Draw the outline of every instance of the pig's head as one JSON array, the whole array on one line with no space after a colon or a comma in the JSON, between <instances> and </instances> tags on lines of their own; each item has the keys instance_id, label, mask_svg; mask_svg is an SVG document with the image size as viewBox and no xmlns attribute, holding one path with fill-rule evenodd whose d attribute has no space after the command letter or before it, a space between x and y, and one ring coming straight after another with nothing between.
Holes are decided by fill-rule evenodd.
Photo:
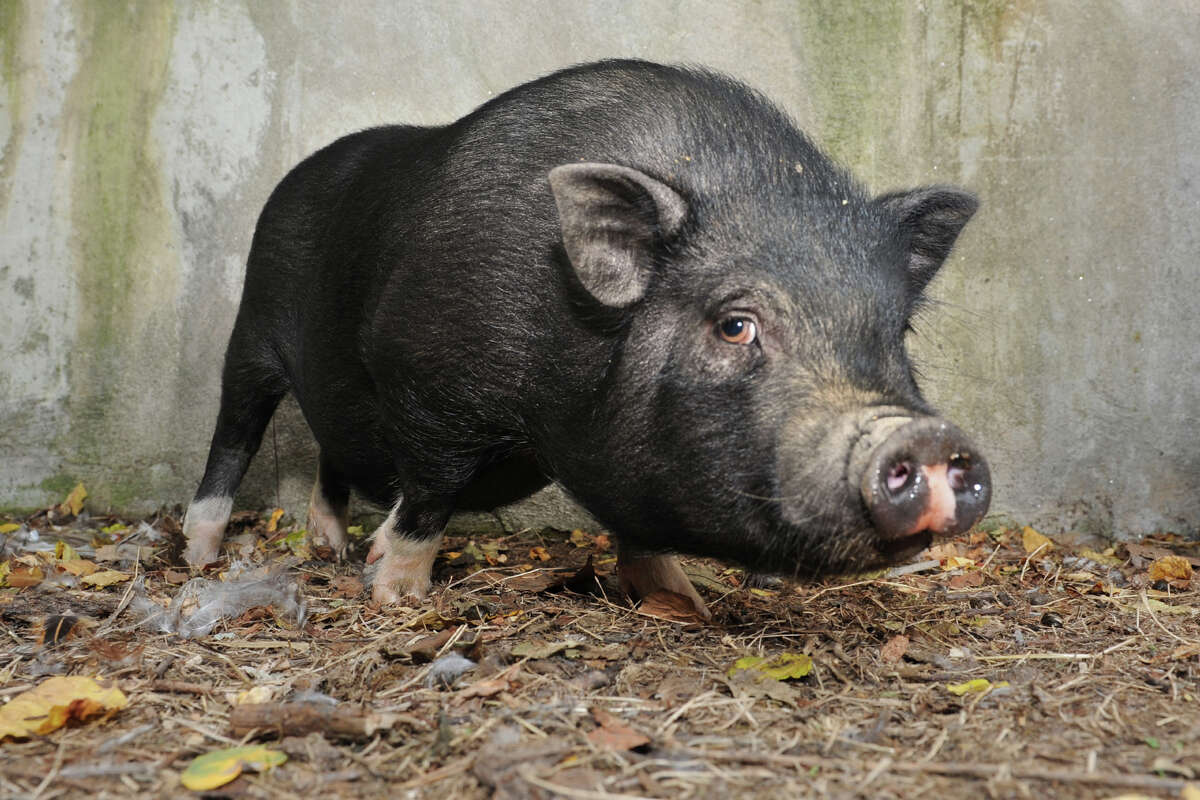
<instances>
[{"instance_id":1,"label":"pig's head","mask_svg":"<svg viewBox=\"0 0 1200 800\"><path fill-rule=\"evenodd\" d=\"M794 574L850 570L900 559L927 546L935 534L962 532L985 514L991 493L988 463L958 427L937 416L920 394L904 342L925 290L978 205L972 196L954 188L932 187L871 198L828 161L800 167L790 161L767 173L708 183L660 176L613 164L583 163L560 166L549 173L568 261L583 290L621 319L583 451L556 464L560 480L632 547L687 552L738 561L758 570Z\"/></svg>"}]
</instances>

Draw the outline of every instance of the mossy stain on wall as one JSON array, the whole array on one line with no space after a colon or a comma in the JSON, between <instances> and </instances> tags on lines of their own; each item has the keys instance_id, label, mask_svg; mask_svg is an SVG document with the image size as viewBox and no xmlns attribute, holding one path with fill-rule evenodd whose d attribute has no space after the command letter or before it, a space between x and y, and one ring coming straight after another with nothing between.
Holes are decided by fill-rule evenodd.
<instances>
[{"instance_id":1,"label":"mossy stain on wall","mask_svg":"<svg viewBox=\"0 0 1200 800\"><path fill-rule=\"evenodd\" d=\"M20 0L0 0L0 78L3 82L3 95L7 108L0 111L8 117L9 132L6 140L0 140L0 198L6 203L8 186L16 159L15 155L16 144L19 140L20 98L18 53L20 48L20 40L24 22L24 11Z\"/></svg>"},{"instance_id":2,"label":"mossy stain on wall","mask_svg":"<svg viewBox=\"0 0 1200 800\"><path fill-rule=\"evenodd\" d=\"M176 317L172 303L175 268L168 262L170 222L163 196L158 150L153 133L153 120L165 87L174 26L174 6L169 3L140 4L83 2L76 6L77 35L80 42L80 64L70 86L68 133L72 163L75 278L79 312L69 368L72 429L60 444L70 463L91 465L118 482L122 463L122 441L138 433L137 420L141 412L137 398L121 391L130 370L152 369L156 352L168 352L165 320ZM93 494L103 500L109 493L102 484Z\"/></svg>"}]
</instances>

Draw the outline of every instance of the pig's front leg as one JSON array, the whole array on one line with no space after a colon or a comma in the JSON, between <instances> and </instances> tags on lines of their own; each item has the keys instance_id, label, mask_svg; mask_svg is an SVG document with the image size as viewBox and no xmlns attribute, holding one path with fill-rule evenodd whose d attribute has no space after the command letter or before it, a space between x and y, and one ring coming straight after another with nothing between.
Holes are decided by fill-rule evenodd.
<instances>
[{"instance_id":1,"label":"pig's front leg","mask_svg":"<svg viewBox=\"0 0 1200 800\"><path fill-rule=\"evenodd\" d=\"M644 599L656 590L664 589L689 598L700 616L707 620L711 618L711 613L674 556L661 554L655 555L644 555L633 553L619 545L617 569L620 587L628 594Z\"/></svg>"},{"instance_id":2,"label":"pig's front leg","mask_svg":"<svg viewBox=\"0 0 1200 800\"><path fill-rule=\"evenodd\" d=\"M450 511L413 512L405 508L402 498L392 510L385 522L375 531L372 546L366 559L368 564L380 561L372 587L372 599L381 604L402 604L406 598L425 600L431 585L431 570L442 540L442 532Z\"/></svg>"}]
</instances>

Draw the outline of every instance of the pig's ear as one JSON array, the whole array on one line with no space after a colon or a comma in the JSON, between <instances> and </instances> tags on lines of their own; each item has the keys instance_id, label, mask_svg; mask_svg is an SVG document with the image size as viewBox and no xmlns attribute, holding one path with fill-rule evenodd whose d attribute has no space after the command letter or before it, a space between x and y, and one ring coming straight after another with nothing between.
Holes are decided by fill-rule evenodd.
<instances>
[{"instance_id":1,"label":"pig's ear","mask_svg":"<svg viewBox=\"0 0 1200 800\"><path fill-rule=\"evenodd\" d=\"M565 251L583 286L599 301L607 306L624 307L640 300L650 280L656 242L673 237L682 226L687 210L686 202L670 187L636 170L612 164L580 163L557 166L549 172L549 180L557 205Z\"/></svg>"},{"instance_id":2,"label":"pig's ear","mask_svg":"<svg viewBox=\"0 0 1200 800\"><path fill-rule=\"evenodd\" d=\"M899 222L901 239L907 248L910 274L918 289L923 288L936 273L949 254L960 232L980 205L974 195L957 188L944 186L933 186L882 195L874 201L884 208Z\"/></svg>"}]
</instances>

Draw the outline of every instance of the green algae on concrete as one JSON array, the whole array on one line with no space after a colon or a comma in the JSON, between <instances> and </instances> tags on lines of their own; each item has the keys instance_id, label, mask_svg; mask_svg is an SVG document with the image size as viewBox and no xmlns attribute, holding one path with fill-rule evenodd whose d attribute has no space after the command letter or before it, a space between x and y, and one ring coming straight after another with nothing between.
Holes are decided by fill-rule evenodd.
<instances>
[{"instance_id":1,"label":"green algae on concrete","mask_svg":"<svg viewBox=\"0 0 1200 800\"><path fill-rule=\"evenodd\" d=\"M79 313L69 365L71 430L56 443L68 466L91 465L86 471L106 476L88 490L103 504L125 477L120 471L130 449L123 443L145 434L137 421L144 416L144 402L120 390L122 386L145 385L147 370L168 369L175 325L174 295L178 275L172 264L170 237L171 223L163 195L158 152L153 133L154 116L165 88L174 27L174 5L169 3L125 4L81 1L76 8L77 32L81 45L80 63L69 90L68 145L73 155L74 270Z\"/></svg>"},{"instance_id":2,"label":"green algae on concrete","mask_svg":"<svg viewBox=\"0 0 1200 800\"><path fill-rule=\"evenodd\" d=\"M19 140L20 98L18 55L24 20L24 10L20 0L0 0L0 78L3 82L3 88L10 128L7 141L0 141L0 207L7 201L7 188L15 161L15 149Z\"/></svg>"},{"instance_id":3,"label":"green algae on concrete","mask_svg":"<svg viewBox=\"0 0 1200 800\"><path fill-rule=\"evenodd\" d=\"M847 0L843 2L800 3L802 24L801 55L812 78L810 89L819 119L812 132L827 152L842 163L854 166L860 174L877 160L878 131L888 129L899 114L901 66L907 62L903 43L905 27L905 3L895 0Z\"/></svg>"}]
</instances>

